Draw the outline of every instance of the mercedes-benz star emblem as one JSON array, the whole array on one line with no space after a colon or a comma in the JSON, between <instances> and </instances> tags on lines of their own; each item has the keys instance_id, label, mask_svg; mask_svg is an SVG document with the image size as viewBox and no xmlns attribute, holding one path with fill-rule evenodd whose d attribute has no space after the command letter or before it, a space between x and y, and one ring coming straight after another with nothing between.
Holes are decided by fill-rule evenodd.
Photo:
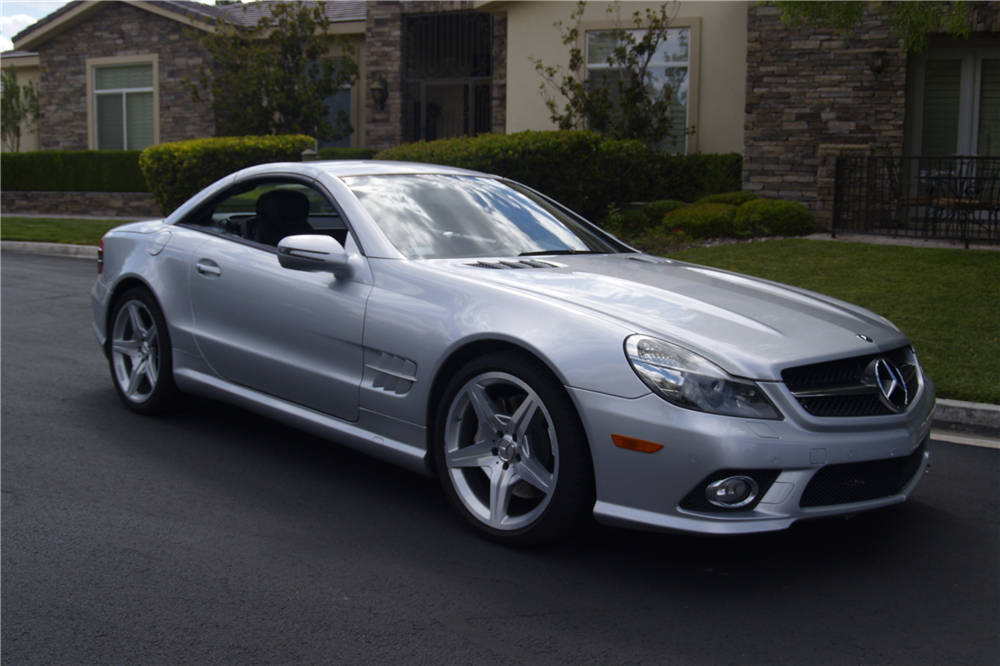
<instances>
[{"instance_id":1,"label":"mercedes-benz star emblem","mask_svg":"<svg viewBox=\"0 0 1000 666\"><path fill-rule=\"evenodd\" d=\"M909 403L910 399L907 385L901 371L891 362L884 358L878 357L867 367L866 374L874 385L879 389L881 401L891 410L898 413L904 410Z\"/></svg>"}]
</instances>

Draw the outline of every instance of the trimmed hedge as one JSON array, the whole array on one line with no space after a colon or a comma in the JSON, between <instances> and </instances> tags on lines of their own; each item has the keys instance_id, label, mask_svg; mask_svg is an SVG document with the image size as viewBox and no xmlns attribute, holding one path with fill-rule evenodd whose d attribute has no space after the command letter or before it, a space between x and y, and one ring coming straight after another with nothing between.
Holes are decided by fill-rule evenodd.
<instances>
[{"instance_id":1,"label":"trimmed hedge","mask_svg":"<svg viewBox=\"0 0 1000 666\"><path fill-rule=\"evenodd\" d=\"M0 154L0 169L3 173L2 188L6 191L139 192L149 191L139 164L140 151L106 151L87 150L83 151L39 151Z\"/></svg>"},{"instance_id":2,"label":"trimmed hedge","mask_svg":"<svg viewBox=\"0 0 1000 666\"><path fill-rule=\"evenodd\" d=\"M315 139L304 135L282 135L276 136L222 137L191 140L156 145L145 149L138 160L153 197L166 216L192 196L208 185L227 175L244 168L266 163L301 160L301 152L315 145Z\"/></svg>"},{"instance_id":3,"label":"trimmed hedge","mask_svg":"<svg viewBox=\"0 0 1000 666\"><path fill-rule=\"evenodd\" d=\"M649 201L668 199L696 202L709 195L731 192L742 189L742 157L739 153L709 154L696 153L688 155L661 154L651 156L646 196L634 200Z\"/></svg>"},{"instance_id":4,"label":"trimmed hedge","mask_svg":"<svg viewBox=\"0 0 1000 666\"><path fill-rule=\"evenodd\" d=\"M792 201L780 200L757 199L743 204L738 209L734 221L734 235L741 236L799 236L811 234L815 229L815 219L811 211L803 203Z\"/></svg>"},{"instance_id":5,"label":"trimmed hedge","mask_svg":"<svg viewBox=\"0 0 1000 666\"><path fill-rule=\"evenodd\" d=\"M373 149L342 147L324 148L319 150L318 155L320 160L368 160L372 159L378 151Z\"/></svg>"},{"instance_id":6,"label":"trimmed hedge","mask_svg":"<svg viewBox=\"0 0 1000 666\"><path fill-rule=\"evenodd\" d=\"M697 239L728 237L733 236L734 222L737 212L737 207L731 204L717 203L703 203L690 205L672 212L664 219L664 225L669 228L683 232L688 238Z\"/></svg>"},{"instance_id":7,"label":"trimmed hedge","mask_svg":"<svg viewBox=\"0 0 1000 666\"><path fill-rule=\"evenodd\" d=\"M739 206L750 201L757 199L756 193L749 191L734 191L725 193L709 195L698 200L694 203L721 203Z\"/></svg>"},{"instance_id":8,"label":"trimmed hedge","mask_svg":"<svg viewBox=\"0 0 1000 666\"><path fill-rule=\"evenodd\" d=\"M504 176L537 190L585 216L595 217L605 212L610 203L636 200L646 182L649 157L647 149L641 142L607 140L597 133L582 131L525 131L513 134L484 134L477 137L462 137L401 145L378 153L375 159L411 161L459 167Z\"/></svg>"}]
</instances>

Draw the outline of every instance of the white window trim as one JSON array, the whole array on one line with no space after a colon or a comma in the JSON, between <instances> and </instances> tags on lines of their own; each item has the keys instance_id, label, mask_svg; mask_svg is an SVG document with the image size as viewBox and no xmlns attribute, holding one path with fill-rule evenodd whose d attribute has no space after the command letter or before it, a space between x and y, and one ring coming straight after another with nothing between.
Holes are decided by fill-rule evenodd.
<instances>
[{"instance_id":1,"label":"white window trim","mask_svg":"<svg viewBox=\"0 0 1000 666\"><path fill-rule=\"evenodd\" d=\"M690 28L689 59L688 116L687 127L694 127L694 132L686 136L686 149L683 154L692 154L698 152L699 103L700 91L700 63L701 17L692 17L690 18L676 18L670 21L669 28ZM581 22L578 43L581 52L586 57L587 49L587 32L615 30L618 26L614 21L605 20L603 21L589 21ZM624 23L620 26L627 30L637 29L634 23ZM589 65L584 61L584 69L598 68L598 65Z\"/></svg>"},{"instance_id":2,"label":"white window trim","mask_svg":"<svg viewBox=\"0 0 1000 666\"><path fill-rule=\"evenodd\" d=\"M146 64L152 64L153 124L153 146L161 143L160 125L159 78L158 54L153 53L139 55L87 58L85 63L86 75L87 117L88 147L92 150L97 149L96 123L97 117L96 108L95 75L95 69L101 67ZM145 88L140 90L149 91Z\"/></svg>"}]
</instances>

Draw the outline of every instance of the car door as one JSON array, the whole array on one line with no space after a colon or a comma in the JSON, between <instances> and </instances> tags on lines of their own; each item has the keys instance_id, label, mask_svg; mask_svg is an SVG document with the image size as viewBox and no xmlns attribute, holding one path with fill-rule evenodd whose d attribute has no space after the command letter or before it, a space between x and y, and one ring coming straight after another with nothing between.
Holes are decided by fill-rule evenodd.
<instances>
[{"instance_id":1,"label":"car door","mask_svg":"<svg viewBox=\"0 0 1000 666\"><path fill-rule=\"evenodd\" d=\"M362 337L366 302L372 287L365 271L358 271L352 279L326 272L304 272L280 267L275 248L239 237L220 234L210 238L192 253L189 284L195 337L200 352L215 372L228 381L348 421L358 420L359 390L363 369ZM350 235L346 240L348 251L358 252ZM228 228L238 228L229 221Z\"/></svg>"}]
</instances>

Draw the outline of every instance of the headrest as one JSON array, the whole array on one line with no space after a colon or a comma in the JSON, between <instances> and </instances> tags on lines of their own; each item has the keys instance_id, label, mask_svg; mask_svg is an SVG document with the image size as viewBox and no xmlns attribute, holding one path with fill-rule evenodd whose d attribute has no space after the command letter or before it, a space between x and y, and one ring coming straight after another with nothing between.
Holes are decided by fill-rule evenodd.
<instances>
[{"instance_id":1,"label":"headrest","mask_svg":"<svg viewBox=\"0 0 1000 666\"><path fill-rule=\"evenodd\" d=\"M310 205L308 197L302 192L290 190L274 190L265 193L259 197L256 203L256 213L257 217L286 224L303 222L308 219Z\"/></svg>"}]
</instances>

